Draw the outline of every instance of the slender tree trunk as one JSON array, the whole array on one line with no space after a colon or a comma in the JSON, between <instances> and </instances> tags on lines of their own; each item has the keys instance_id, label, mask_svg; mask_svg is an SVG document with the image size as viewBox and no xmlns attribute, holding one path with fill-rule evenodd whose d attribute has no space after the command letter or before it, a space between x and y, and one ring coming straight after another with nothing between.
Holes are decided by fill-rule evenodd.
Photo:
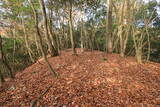
<instances>
[{"instance_id":1,"label":"slender tree trunk","mask_svg":"<svg viewBox=\"0 0 160 107\"><path fill-rule=\"evenodd\" d=\"M57 35L57 43L60 51L60 49L65 49L68 45L67 40L68 42L67 37L65 33L65 29L63 24L64 22L64 16L62 22L60 22L60 27L61 31L60 29L61 35ZM62 40L63 40L63 41L62 42Z\"/></svg>"},{"instance_id":2,"label":"slender tree trunk","mask_svg":"<svg viewBox=\"0 0 160 107\"><path fill-rule=\"evenodd\" d=\"M87 30L85 24L84 26L84 47L86 51L88 48L89 48L87 35Z\"/></svg>"},{"instance_id":3,"label":"slender tree trunk","mask_svg":"<svg viewBox=\"0 0 160 107\"><path fill-rule=\"evenodd\" d=\"M13 34L13 40L14 38L13 43L13 54L12 52L13 62L12 71L16 70L15 69L15 58L16 46L16 27L14 25Z\"/></svg>"},{"instance_id":4,"label":"slender tree trunk","mask_svg":"<svg viewBox=\"0 0 160 107\"><path fill-rule=\"evenodd\" d=\"M141 48L139 48L136 53L137 62L140 64L142 64L142 52Z\"/></svg>"},{"instance_id":5,"label":"slender tree trunk","mask_svg":"<svg viewBox=\"0 0 160 107\"><path fill-rule=\"evenodd\" d=\"M59 41L59 35L55 35L56 37L57 50L60 55L61 46L60 48L60 41L59 43L60 39Z\"/></svg>"},{"instance_id":6,"label":"slender tree trunk","mask_svg":"<svg viewBox=\"0 0 160 107\"><path fill-rule=\"evenodd\" d=\"M37 34L34 34L34 39L36 46L36 48L38 56L42 56L41 55L39 44L39 40L37 38Z\"/></svg>"},{"instance_id":7,"label":"slender tree trunk","mask_svg":"<svg viewBox=\"0 0 160 107\"><path fill-rule=\"evenodd\" d=\"M96 34L95 36L96 32L96 29L94 25L95 24L91 24L93 25L92 34L91 38L92 46L93 47L92 50L96 49L96 43L95 38Z\"/></svg>"},{"instance_id":8,"label":"slender tree trunk","mask_svg":"<svg viewBox=\"0 0 160 107\"><path fill-rule=\"evenodd\" d=\"M25 42L26 46L30 59L32 62L32 63L35 62L35 61L32 55L32 52L29 45L28 41L28 37L26 31L26 30L23 18L22 17L23 30L25 37Z\"/></svg>"},{"instance_id":9,"label":"slender tree trunk","mask_svg":"<svg viewBox=\"0 0 160 107\"><path fill-rule=\"evenodd\" d=\"M53 18L52 9L49 11L49 19L48 28L50 37L52 41L53 46L55 50L55 54L58 55L59 55L59 51L58 47L57 38L56 34L53 32L52 21Z\"/></svg>"},{"instance_id":10,"label":"slender tree trunk","mask_svg":"<svg viewBox=\"0 0 160 107\"><path fill-rule=\"evenodd\" d=\"M38 23L38 15L31 1L28 0L32 9L33 13L34 13L35 23L36 32L39 39L40 44L38 45L40 45L40 49L43 57L45 61L46 62L49 69L56 77L58 75L54 70L48 60L46 54L45 56L45 52L42 45L42 40L40 31L38 25L39 21Z\"/></svg>"},{"instance_id":11,"label":"slender tree trunk","mask_svg":"<svg viewBox=\"0 0 160 107\"><path fill-rule=\"evenodd\" d=\"M95 50L94 49L93 40L93 31L91 31L90 39L89 37L91 51Z\"/></svg>"},{"instance_id":12,"label":"slender tree trunk","mask_svg":"<svg viewBox=\"0 0 160 107\"><path fill-rule=\"evenodd\" d=\"M89 49L92 50L92 45L91 36L93 35L87 35L90 37L88 37Z\"/></svg>"},{"instance_id":13,"label":"slender tree trunk","mask_svg":"<svg viewBox=\"0 0 160 107\"><path fill-rule=\"evenodd\" d=\"M9 73L10 78L14 78L14 76L12 70L12 69L8 63L7 60L6 56L5 56L3 51L2 40L1 35L0 38L0 56L1 64L5 66L8 70L8 75ZM1 74L2 76L4 75L2 74Z\"/></svg>"},{"instance_id":14,"label":"slender tree trunk","mask_svg":"<svg viewBox=\"0 0 160 107\"><path fill-rule=\"evenodd\" d=\"M0 69L0 87L5 81L2 71Z\"/></svg>"},{"instance_id":15,"label":"slender tree trunk","mask_svg":"<svg viewBox=\"0 0 160 107\"><path fill-rule=\"evenodd\" d=\"M138 36L134 34L134 33L133 31L133 35L134 47L136 52L136 56L137 62L141 64L142 62L142 48L139 42L142 40L135 37ZM143 34L142 33L142 35L143 35Z\"/></svg>"},{"instance_id":16,"label":"slender tree trunk","mask_svg":"<svg viewBox=\"0 0 160 107\"><path fill-rule=\"evenodd\" d=\"M112 41L112 0L107 0L107 8L108 6L107 13L107 31L106 35L107 33L106 38L106 50L110 53L114 52L113 51L113 49L112 44L113 46Z\"/></svg>"},{"instance_id":17,"label":"slender tree trunk","mask_svg":"<svg viewBox=\"0 0 160 107\"><path fill-rule=\"evenodd\" d=\"M14 78L14 77L12 69L8 63L6 57L4 55L4 59L3 62L6 67L8 70L8 71L10 78Z\"/></svg>"},{"instance_id":18,"label":"slender tree trunk","mask_svg":"<svg viewBox=\"0 0 160 107\"><path fill-rule=\"evenodd\" d=\"M83 26L84 23L82 18L81 21L81 52L84 52L84 26L83 28L84 24Z\"/></svg>"},{"instance_id":19,"label":"slender tree trunk","mask_svg":"<svg viewBox=\"0 0 160 107\"><path fill-rule=\"evenodd\" d=\"M84 21L83 20L84 16L83 11L83 7L81 7L81 12L82 10L81 15L81 52L84 52Z\"/></svg>"},{"instance_id":20,"label":"slender tree trunk","mask_svg":"<svg viewBox=\"0 0 160 107\"><path fill-rule=\"evenodd\" d=\"M131 30L130 23L130 9L129 4L130 6L130 0L124 0L123 4L122 2L120 13L121 13L120 16L120 20L119 24L120 24L119 30L120 36L119 34L120 40L120 54L123 58L125 56L126 46L128 41L128 37L130 34L130 28Z\"/></svg>"},{"instance_id":21,"label":"slender tree trunk","mask_svg":"<svg viewBox=\"0 0 160 107\"><path fill-rule=\"evenodd\" d=\"M72 49L72 54L75 55L77 54L76 51L75 47L76 49L75 44L75 42L73 34L73 29L72 16L72 3L73 2L69 1L70 5L69 14L69 20L70 34L71 41Z\"/></svg>"},{"instance_id":22,"label":"slender tree trunk","mask_svg":"<svg viewBox=\"0 0 160 107\"><path fill-rule=\"evenodd\" d=\"M62 43L60 42L61 40L59 37L59 42L61 45L60 44L61 48L66 49L64 48L68 47L68 39L66 34L64 24L63 26L64 22L64 17L63 15L63 19L61 23L61 27L62 31L61 29L62 34L61 39L63 36L64 42L62 46Z\"/></svg>"},{"instance_id":23,"label":"slender tree trunk","mask_svg":"<svg viewBox=\"0 0 160 107\"><path fill-rule=\"evenodd\" d=\"M0 64L3 65L3 58L2 47L2 43L1 34L0 37ZM4 82L5 82L3 74L0 68L0 85ZM0 67L2 67L1 65Z\"/></svg>"},{"instance_id":24,"label":"slender tree trunk","mask_svg":"<svg viewBox=\"0 0 160 107\"><path fill-rule=\"evenodd\" d=\"M43 15L44 21L44 26L45 34L47 41L47 42L51 56L57 56L58 54L55 49L53 45L52 44L49 34L48 25L47 18L45 5L43 0L39 0L40 6L41 6L41 10Z\"/></svg>"}]
</instances>

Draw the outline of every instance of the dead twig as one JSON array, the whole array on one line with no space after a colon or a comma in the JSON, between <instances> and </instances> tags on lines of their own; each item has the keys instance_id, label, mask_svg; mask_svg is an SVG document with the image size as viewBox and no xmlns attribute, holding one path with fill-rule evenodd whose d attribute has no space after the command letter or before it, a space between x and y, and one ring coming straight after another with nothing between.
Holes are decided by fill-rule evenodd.
<instances>
[{"instance_id":1,"label":"dead twig","mask_svg":"<svg viewBox=\"0 0 160 107\"><path fill-rule=\"evenodd\" d=\"M38 100L40 100L49 90L52 86L53 85L50 86L46 89L43 91L43 93L38 96L39 97L31 101L30 106L31 107L35 107L36 104Z\"/></svg>"}]
</instances>

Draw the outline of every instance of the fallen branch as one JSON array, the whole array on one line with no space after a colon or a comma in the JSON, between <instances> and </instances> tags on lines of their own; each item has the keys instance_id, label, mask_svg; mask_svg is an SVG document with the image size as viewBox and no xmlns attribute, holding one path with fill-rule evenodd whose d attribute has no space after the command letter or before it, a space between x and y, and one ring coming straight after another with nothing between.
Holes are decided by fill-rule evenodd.
<instances>
[{"instance_id":1,"label":"fallen branch","mask_svg":"<svg viewBox=\"0 0 160 107\"><path fill-rule=\"evenodd\" d=\"M31 107L35 107L36 104L38 100L40 100L49 90L52 86L53 85L50 86L46 89L43 91L43 93L38 96L39 97L31 101L30 106Z\"/></svg>"}]
</instances>

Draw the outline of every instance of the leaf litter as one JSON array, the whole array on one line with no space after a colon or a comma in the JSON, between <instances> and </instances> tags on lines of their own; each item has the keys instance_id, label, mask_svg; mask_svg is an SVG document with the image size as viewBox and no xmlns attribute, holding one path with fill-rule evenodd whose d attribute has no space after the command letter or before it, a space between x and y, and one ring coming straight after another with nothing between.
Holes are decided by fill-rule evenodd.
<instances>
[{"instance_id":1,"label":"leaf litter","mask_svg":"<svg viewBox=\"0 0 160 107\"><path fill-rule=\"evenodd\" d=\"M145 106L150 107L160 107L160 64L151 62L139 65L133 57L129 57L123 58L116 54L107 54L102 52L96 51L88 51L81 53L79 48L78 51L78 56L73 56L70 49L65 51L62 51L60 56L49 58L49 61L55 69L60 75L58 78L54 78L48 70L47 66L42 58L34 64L28 67L24 71L16 73L16 79L7 81L0 89L0 107L6 107L17 106L15 107L24 106L29 106L32 101L39 97L39 96L47 87L52 86L45 95L36 102L36 107L95 107L105 107L112 106L117 107L122 106L141 107Z\"/></svg>"}]
</instances>

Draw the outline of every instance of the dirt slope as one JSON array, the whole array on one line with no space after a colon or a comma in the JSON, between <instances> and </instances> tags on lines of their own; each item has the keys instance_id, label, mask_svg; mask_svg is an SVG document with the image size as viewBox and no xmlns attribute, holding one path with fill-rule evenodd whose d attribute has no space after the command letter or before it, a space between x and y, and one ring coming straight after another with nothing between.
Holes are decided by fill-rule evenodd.
<instances>
[{"instance_id":1,"label":"dirt slope","mask_svg":"<svg viewBox=\"0 0 160 107\"><path fill-rule=\"evenodd\" d=\"M51 87L47 93L37 102L37 107L45 106L43 107L114 107L144 107L160 107L160 64L154 63L139 65L136 62L133 57L122 58L116 54L108 54L101 52L96 51L90 52L78 53L78 56L72 56L70 50L68 50L61 52L61 56L50 58L49 59L52 65L55 69L60 75L58 78L54 78L48 70L46 64L41 59L39 64L38 62L27 68L22 72L17 73L16 80L5 83L5 90L2 86L0 89L0 106L3 107L15 106L27 107L29 106L31 101L38 97L45 89L51 85Z\"/></svg>"}]
</instances>

